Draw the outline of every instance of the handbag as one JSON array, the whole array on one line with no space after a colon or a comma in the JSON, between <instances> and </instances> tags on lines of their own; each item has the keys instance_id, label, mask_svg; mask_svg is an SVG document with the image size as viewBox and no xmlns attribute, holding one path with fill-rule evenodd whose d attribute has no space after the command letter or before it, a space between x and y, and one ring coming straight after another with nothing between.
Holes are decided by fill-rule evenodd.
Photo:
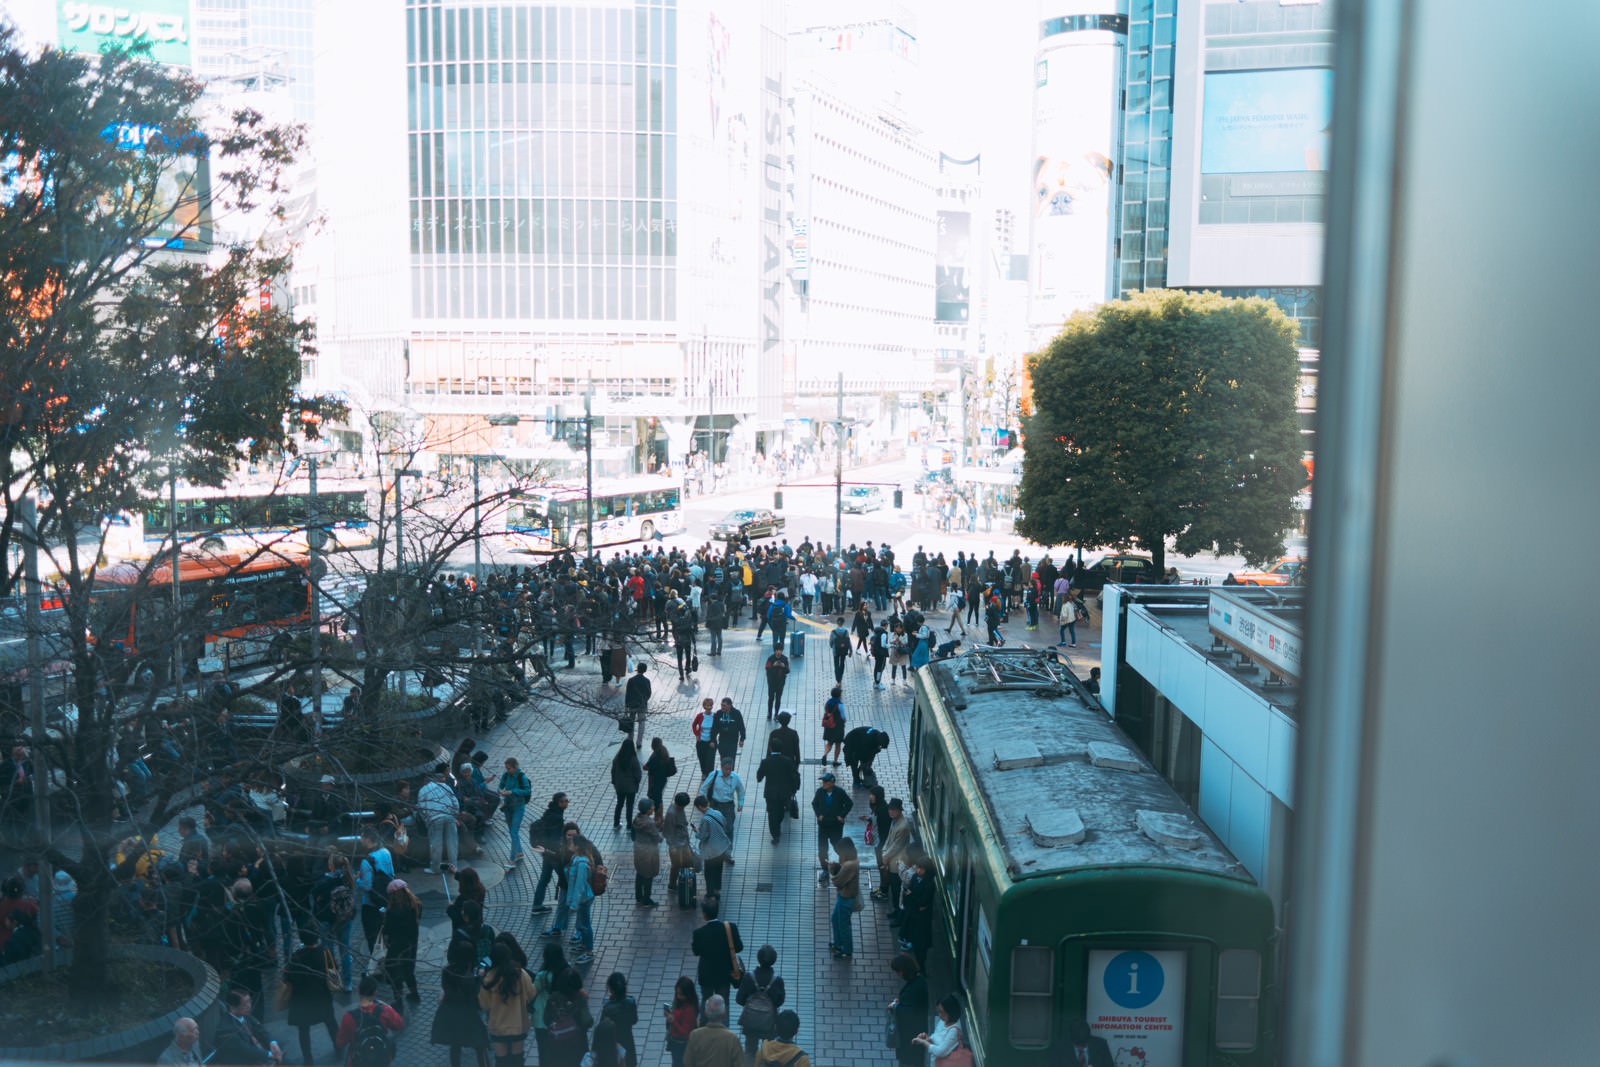
<instances>
[{"instance_id":1,"label":"handbag","mask_svg":"<svg viewBox=\"0 0 1600 1067\"><path fill-rule=\"evenodd\" d=\"M897 1034L894 1015L894 1010L891 1006L888 1011L884 1034L885 1047L892 1049L898 1048Z\"/></svg>"},{"instance_id":2,"label":"handbag","mask_svg":"<svg viewBox=\"0 0 1600 1067\"><path fill-rule=\"evenodd\" d=\"M936 1060L935 1067L974 1067L974 1058L972 1052L964 1046L959 1046L947 1055Z\"/></svg>"},{"instance_id":3,"label":"handbag","mask_svg":"<svg viewBox=\"0 0 1600 1067\"><path fill-rule=\"evenodd\" d=\"M332 950L325 948L323 953L325 980L328 991L332 993L344 992L344 988L337 960Z\"/></svg>"},{"instance_id":4,"label":"handbag","mask_svg":"<svg viewBox=\"0 0 1600 1067\"><path fill-rule=\"evenodd\" d=\"M732 926L724 921L724 929L730 955L731 965L730 975L734 983L740 982L745 972L745 966L741 956L734 949Z\"/></svg>"}]
</instances>

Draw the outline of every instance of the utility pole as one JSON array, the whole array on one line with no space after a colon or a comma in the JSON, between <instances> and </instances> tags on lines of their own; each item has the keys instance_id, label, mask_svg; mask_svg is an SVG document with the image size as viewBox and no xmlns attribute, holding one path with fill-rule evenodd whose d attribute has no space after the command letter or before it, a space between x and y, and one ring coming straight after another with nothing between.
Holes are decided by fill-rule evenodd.
<instances>
[{"instance_id":1,"label":"utility pole","mask_svg":"<svg viewBox=\"0 0 1600 1067\"><path fill-rule=\"evenodd\" d=\"M29 688L29 709L35 749L35 763L33 776L34 810L40 841L50 841L51 816L49 787L51 776L46 762L43 659L39 645L42 622L40 616L41 589L38 566L39 538L37 528L36 502L31 495L24 495L19 502L19 516L26 540L24 558L25 617ZM40 929L44 945L43 955L44 969L47 973L55 966L55 938L53 922L53 873L48 857L41 856L39 878Z\"/></svg>"},{"instance_id":2,"label":"utility pole","mask_svg":"<svg viewBox=\"0 0 1600 1067\"><path fill-rule=\"evenodd\" d=\"M585 443L586 465L586 499L585 503L586 523L586 547L588 559L593 559L595 553L593 531L593 503L592 499L593 479L592 428L592 375L591 373L585 395Z\"/></svg>"},{"instance_id":3,"label":"utility pole","mask_svg":"<svg viewBox=\"0 0 1600 1067\"><path fill-rule=\"evenodd\" d=\"M408 476L420 477L422 472L412 469L397 469L395 476L396 501L395 522L396 556L396 591L395 598L396 610L404 613L406 606L406 595L403 568L403 479ZM399 681L398 685L401 696L405 696L407 689L404 669L397 672Z\"/></svg>"},{"instance_id":4,"label":"utility pole","mask_svg":"<svg viewBox=\"0 0 1600 1067\"><path fill-rule=\"evenodd\" d=\"M173 649L172 680L176 699L181 703L183 695L183 670L180 579L181 546L178 537L178 502L176 469L171 472L170 485L169 531L171 542L171 558L170 562L172 607L172 637Z\"/></svg>"},{"instance_id":5,"label":"utility pole","mask_svg":"<svg viewBox=\"0 0 1600 1067\"><path fill-rule=\"evenodd\" d=\"M480 457L475 454L471 457L472 469L474 573L474 604L478 601L478 587L481 583L481 533L480 502ZM475 619L473 625L473 660L477 660L481 650L482 619Z\"/></svg>"},{"instance_id":6,"label":"utility pole","mask_svg":"<svg viewBox=\"0 0 1600 1067\"><path fill-rule=\"evenodd\" d=\"M843 388L843 375L841 371L838 376L837 397L837 412L835 424L836 436L836 471L835 488L836 492L835 509L835 541L834 546L836 554L842 551L842 463L845 444L844 435Z\"/></svg>"},{"instance_id":7,"label":"utility pole","mask_svg":"<svg viewBox=\"0 0 1600 1067\"><path fill-rule=\"evenodd\" d=\"M308 569L311 596L310 609L310 655L312 667L312 709L313 721L320 734L322 727L322 672L320 638L321 621L320 598L319 552L323 547L325 534L320 525L318 501L318 470L316 456L309 456L308 462L307 531L306 539L309 554Z\"/></svg>"}]
</instances>

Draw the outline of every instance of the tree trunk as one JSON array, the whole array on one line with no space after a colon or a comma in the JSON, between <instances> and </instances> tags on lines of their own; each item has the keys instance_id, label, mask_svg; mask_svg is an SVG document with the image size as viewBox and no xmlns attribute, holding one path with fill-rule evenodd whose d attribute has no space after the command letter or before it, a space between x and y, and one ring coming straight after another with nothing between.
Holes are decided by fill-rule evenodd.
<instances>
[{"instance_id":1,"label":"tree trunk","mask_svg":"<svg viewBox=\"0 0 1600 1067\"><path fill-rule=\"evenodd\" d=\"M69 772L77 805L77 819L81 840L78 879L79 897L75 904L74 954L68 978L69 991L76 1004L83 1005L102 999L107 991L105 976L110 937L109 909L115 886L110 866L113 800L112 777L108 759L110 744L110 707L97 702L98 664L83 635L83 626L75 626L73 636L74 693L78 709L78 728L69 749L71 756Z\"/></svg>"},{"instance_id":2,"label":"tree trunk","mask_svg":"<svg viewBox=\"0 0 1600 1067\"><path fill-rule=\"evenodd\" d=\"M1165 581L1166 565L1166 556L1165 537L1160 535L1145 539L1150 549L1153 565L1150 581L1158 583Z\"/></svg>"}]
</instances>

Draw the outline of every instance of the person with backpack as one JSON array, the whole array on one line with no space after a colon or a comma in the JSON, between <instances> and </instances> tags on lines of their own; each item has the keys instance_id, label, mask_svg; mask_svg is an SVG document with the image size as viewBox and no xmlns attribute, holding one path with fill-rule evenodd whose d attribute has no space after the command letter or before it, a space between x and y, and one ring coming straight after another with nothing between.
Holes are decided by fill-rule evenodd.
<instances>
[{"instance_id":1,"label":"person with backpack","mask_svg":"<svg viewBox=\"0 0 1600 1067\"><path fill-rule=\"evenodd\" d=\"M844 616L837 616L835 628L829 633L828 641L833 660L834 674L836 683L842 684L846 661L854 654L849 630L846 626Z\"/></svg>"},{"instance_id":2,"label":"person with backpack","mask_svg":"<svg viewBox=\"0 0 1600 1067\"><path fill-rule=\"evenodd\" d=\"M347 993L352 990L353 957L351 950L351 937L353 924L358 912L357 887L348 856L340 853L330 853L326 870L313 889L314 912L322 927L322 938L330 950L334 950L340 963L342 990Z\"/></svg>"},{"instance_id":3,"label":"person with backpack","mask_svg":"<svg viewBox=\"0 0 1600 1067\"><path fill-rule=\"evenodd\" d=\"M540 969L532 975L534 981L536 996L530 1007L530 1014L540 1065L548 1063L552 1055L549 1049L549 1033L545 1012L556 978L568 968L563 948L559 942L544 944Z\"/></svg>"},{"instance_id":4,"label":"person with backpack","mask_svg":"<svg viewBox=\"0 0 1600 1067\"><path fill-rule=\"evenodd\" d=\"M537 996L532 979L513 957L509 945L495 944L491 948L490 965L478 988L478 1006L486 1012L490 1042L498 1067L521 1067L525 1054L525 1045L529 1024L529 1007Z\"/></svg>"},{"instance_id":5,"label":"person with backpack","mask_svg":"<svg viewBox=\"0 0 1600 1067\"><path fill-rule=\"evenodd\" d=\"M374 951L381 927L388 883L396 877L392 854L382 843L374 827L368 826L361 831L360 844L364 852L357 865L356 876L360 899L360 919L369 954Z\"/></svg>"},{"instance_id":6,"label":"person with backpack","mask_svg":"<svg viewBox=\"0 0 1600 1067\"><path fill-rule=\"evenodd\" d=\"M451 1067L461 1067L462 1049L472 1049L478 1067L488 1067L489 1038L478 1004L479 979L477 975L477 957L466 941L454 940L448 946L445 966L440 976L441 994L432 1024L430 1036L431 1044L448 1046ZM311 1063L309 1054L304 1062Z\"/></svg>"},{"instance_id":7,"label":"person with backpack","mask_svg":"<svg viewBox=\"0 0 1600 1067\"><path fill-rule=\"evenodd\" d=\"M579 972L569 966L555 978L552 990L546 1002L543 1014L547 1032L548 1057L541 1054L539 1067L579 1067L588 1044L588 1032L594 1025L595 1020L587 1001L588 995Z\"/></svg>"},{"instance_id":8,"label":"person with backpack","mask_svg":"<svg viewBox=\"0 0 1600 1067\"><path fill-rule=\"evenodd\" d=\"M568 868L567 906L575 915L573 939L579 946L579 951L573 958L573 963L586 963L592 961L595 938L592 922L592 907L595 897L604 892L607 875L604 867L583 839L579 837Z\"/></svg>"},{"instance_id":9,"label":"person with backpack","mask_svg":"<svg viewBox=\"0 0 1600 1067\"><path fill-rule=\"evenodd\" d=\"M606 980L606 998L602 1004L592 1044L596 1058L596 1067L603 1067L614 1062L617 1067L638 1067L638 1056L634 1033L638 1020L637 1002L628 993L626 976L620 972L613 972ZM608 1037L614 1047L619 1047L624 1054L615 1061L603 1059ZM609 1026L614 1033L608 1035L604 1031Z\"/></svg>"},{"instance_id":10,"label":"person with backpack","mask_svg":"<svg viewBox=\"0 0 1600 1067\"><path fill-rule=\"evenodd\" d=\"M535 890L531 913L535 915L548 911L550 906L544 903L547 889L559 873L559 857L565 821L565 812L569 802L567 795L563 792L555 792L545 810L529 829L529 844L541 859L541 872Z\"/></svg>"},{"instance_id":11,"label":"person with backpack","mask_svg":"<svg viewBox=\"0 0 1600 1067\"><path fill-rule=\"evenodd\" d=\"M504 865L506 871L514 870L522 858L521 828L527 805L531 798L532 781L520 769L519 761L514 757L507 757L504 762L504 772L499 781L498 792L506 818L512 851L509 862Z\"/></svg>"},{"instance_id":12,"label":"person with backpack","mask_svg":"<svg viewBox=\"0 0 1600 1067\"><path fill-rule=\"evenodd\" d=\"M378 982L375 976L367 975L361 979L358 988L359 1004L344 1014L334 1042L336 1051L345 1052L345 1067L388 1067L394 1062L395 1048L393 1035L403 1031L406 1024L399 1012L376 999Z\"/></svg>"},{"instance_id":13,"label":"person with backpack","mask_svg":"<svg viewBox=\"0 0 1600 1067\"><path fill-rule=\"evenodd\" d=\"M778 1014L775 1027L776 1037L763 1043L754 1060L754 1067L811 1067L811 1062L807 1053L794 1043L800 1027L800 1016L792 1010L784 1010Z\"/></svg>"},{"instance_id":14,"label":"person with backpack","mask_svg":"<svg viewBox=\"0 0 1600 1067\"><path fill-rule=\"evenodd\" d=\"M847 719L842 698L842 688L837 685L831 689L830 696L824 707L822 718L822 738L825 744L821 762L826 766L831 752L833 759L831 764L835 767L839 766L846 729Z\"/></svg>"},{"instance_id":15,"label":"person with backpack","mask_svg":"<svg viewBox=\"0 0 1600 1067\"><path fill-rule=\"evenodd\" d=\"M486 966L491 954L496 932L493 926L484 921L482 905L474 900L468 900L462 906L460 912L462 923L452 934L452 940L461 940L473 946L474 958L479 961L479 966Z\"/></svg>"},{"instance_id":16,"label":"person with backpack","mask_svg":"<svg viewBox=\"0 0 1600 1067\"><path fill-rule=\"evenodd\" d=\"M871 636L869 649L873 664L873 682L875 690L883 690L882 676L890 654L890 638L885 621L879 621Z\"/></svg>"},{"instance_id":17,"label":"person with backpack","mask_svg":"<svg viewBox=\"0 0 1600 1067\"><path fill-rule=\"evenodd\" d=\"M779 590L771 602L767 612L767 621L772 633L774 651L782 649L789 624L796 618L784 590Z\"/></svg>"},{"instance_id":18,"label":"person with backpack","mask_svg":"<svg viewBox=\"0 0 1600 1067\"><path fill-rule=\"evenodd\" d=\"M765 674L768 695L767 706L767 719L772 720L781 710L782 697L791 669L791 662L780 644L767 659L765 665Z\"/></svg>"},{"instance_id":19,"label":"person with backpack","mask_svg":"<svg viewBox=\"0 0 1600 1067\"><path fill-rule=\"evenodd\" d=\"M757 951L757 967L744 975L735 997L736 1003L744 1008L737 1023L743 1034L746 1055L753 1057L761 1043L777 1036L777 1015L785 1000L786 992L783 978L776 973L777 950L768 943Z\"/></svg>"}]
</instances>

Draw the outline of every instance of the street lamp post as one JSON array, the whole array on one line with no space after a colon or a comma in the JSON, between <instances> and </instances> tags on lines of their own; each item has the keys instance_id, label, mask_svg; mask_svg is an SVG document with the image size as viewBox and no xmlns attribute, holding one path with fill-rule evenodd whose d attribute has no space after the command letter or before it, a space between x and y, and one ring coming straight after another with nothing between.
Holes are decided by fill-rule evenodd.
<instances>
[{"instance_id":1,"label":"street lamp post","mask_svg":"<svg viewBox=\"0 0 1600 1067\"><path fill-rule=\"evenodd\" d=\"M836 473L835 486L836 494L835 507L836 515L834 548L836 553L842 552L842 464L844 445L843 375L841 371L838 376L837 399L837 412L835 425L836 463Z\"/></svg>"},{"instance_id":2,"label":"street lamp post","mask_svg":"<svg viewBox=\"0 0 1600 1067\"><path fill-rule=\"evenodd\" d=\"M325 534L320 525L318 503L317 460L315 456L307 456L308 483L306 540L308 549L308 575L311 584L310 621L310 654L312 669L312 716L318 732L322 727L322 670L320 632L321 628L319 554L324 545Z\"/></svg>"},{"instance_id":3,"label":"street lamp post","mask_svg":"<svg viewBox=\"0 0 1600 1067\"><path fill-rule=\"evenodd\" d=\"M395 516L396 562L396 605L400 610L404 610L403 531L403 478L408 477L421 477L421 472L413 469L405 468L396 471L395 482L396 497ZM403 698L407 691L405 672L402 670L398 672L400 694Z\"/></svg>"}]
</instances>

